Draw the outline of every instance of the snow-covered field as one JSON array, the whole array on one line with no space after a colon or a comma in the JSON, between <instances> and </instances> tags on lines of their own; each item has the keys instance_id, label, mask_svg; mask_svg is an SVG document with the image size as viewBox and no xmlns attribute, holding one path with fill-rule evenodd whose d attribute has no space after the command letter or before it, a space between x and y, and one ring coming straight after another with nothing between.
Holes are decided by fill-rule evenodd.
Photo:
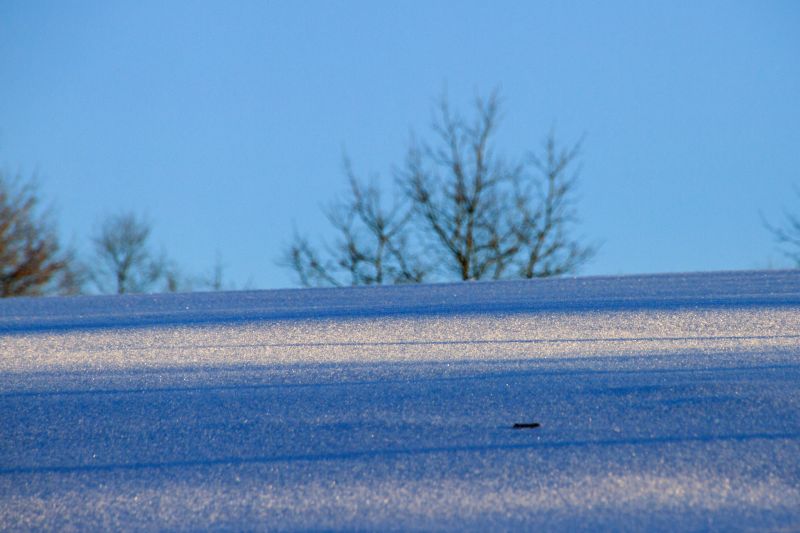
<instances>
[{"instance_id":1,"label":"snow-covered field","mask_svg":"<svg viewBox=\"0 0 800 533\"><path fill-rule=\"evenodd\" d=\"M0 301L0 530L417 529L800 530L800 271L671 275L352 289L302 290L145 296L24 299ZM516 423L538 423L540 427L513 429Z\"/></svg>"}]
</instances>

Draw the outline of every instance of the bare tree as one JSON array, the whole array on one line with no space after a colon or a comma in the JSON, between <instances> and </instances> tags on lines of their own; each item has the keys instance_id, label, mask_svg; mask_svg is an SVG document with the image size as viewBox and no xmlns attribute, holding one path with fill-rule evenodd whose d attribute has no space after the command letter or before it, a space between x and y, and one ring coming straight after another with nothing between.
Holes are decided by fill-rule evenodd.
<instances>
[{"instance_id":1,"label":"bare tree","mask_svg":"<svg viewBox=\"0 0 800 533\"><path fill-rule=\"evenodd\" d=\"M0 172L0 297L40 295L50 293L79 291L76 271L70 269L70 255L61 251L56 232L46 212L41 209L39 195L33 182L25 181L20 178L8 178Z\"/></svg>"},{"instance_id":2,"label":"bare tree","mask_svg":"<svg viewBox=\"0 0 800 533\"><path fill-rule=\"evenodd\" d=\"M572 272L592 256L594 249L568 237L570 226L575 220L573 198L577 175L570 169L579 154L580 143L569 149L559 149L552 133L548 136L541 156L531 152L520 162L509 162L497 155L493 142L499 119L499 99L496 92L486 99L476 98L475 117L470 123L451 111L446 99L442 97L433 127L436 137L435 145L411 143L405 167L398 177L414 207L424 231L440 254L444 268L462 280L495 279L510 277L548 277Z\"/></svg>"},{"instance_id":3,"label":"bare tree","mask_svg":"<svg viewBox=\"0 0 800 533\"><path fill-rule=\"evenodd\" d=\"M765 227L772 235L784 254L794 262L796 266L800 266L800 218L785 211L782 225L774 226L762 216L762 220ZM798 195L800 195L800 190L798 190Z\"/></svg>"},{"instance_id":4,"label":"bare tree","mask_svg":"<svg viewBox=\"0 0 800 533\"><path fill-rule=\"evenodd\" d=\"M349 271L351 284L415 282L433 278L466 280L546 277L572 273L593 255L595 249L569 236L576 218L574 201L578 172L575 168L580 152L580 142L568 149L560 148L551 132L539 153L530 153L516 161L508 161L497 154L494 139L500 117L497 93L487 99L476 98L474 118L467 120L451 110L446 97L441 98L433 123L433 143L411 141L404 164L396 173L396 182L402 192L399 202L401 209L381 210L380 192L375 185L365 186L355 179L347 165L351 193L348 201L328 211L328 218L340 238L335 248L319 253L305 238L296 237L284 263L296 272L304 285L339 284L333 270ZM408 262L415 257L434 258L437 266L422 267ZM387 258L393 266L384 270Z\"/></svg>"},{"instance_id":5,"label":"bare tree","mask_svg":"<svg viewBox=\"0 0 800 533\"><path fill-rule=\"evenodd\" d=\"M296 234L293 242L286 250L280 263L293 269L303 286L318 286L365 285L391 283L409 283L422 281L427 271L423 264L410 253L407 231L408 222L412 212L402 201L388 208L384 204L376 180L365 184L355 176L350 161L346 159L344 164L349 186L348 197L327 207L325 214L338 236L334 246L327 246L324 258L310 243L307 238Z\"/></svg>"},{"instance_id":6,"label":"bare tree","mask_svg":"<svg viewBox=\"0 0 800 533\"><path fill-rule=\"evenodd\" d=\"M158 282L165 282L165 290L179 290L179 278L176 270L171 268L164 255L154 255L148 242L151 231L151 225L146 219L140 218L133 213L124 213L107 217L98 228L93 239L95 260L91 275L93 281L101 292L114 292L119 294L147 292L153 290Z\"/></svg>"},{"instance_id":7,"label":"bare tree","mask_svg":"<svg viewBox=\"0 0 800 533\"><path fill-rule=\"evenodd\" d=\"M495 130L498 108L496 95L487 101L478 100L475 121L470 124L451 112L447 100L443 98L433 124L436 141L433 145L412 143L407 155L405 168L398 173L398 179L412 202L420 224L432 248L436 250L444 269L462 280L481 279L492 273L498 279L519 250L516 235L521 228L507 217L513 213L513 187L520 172L518 167L509 167L493 153L490 141Z\"/></svg>"}]
</instances>

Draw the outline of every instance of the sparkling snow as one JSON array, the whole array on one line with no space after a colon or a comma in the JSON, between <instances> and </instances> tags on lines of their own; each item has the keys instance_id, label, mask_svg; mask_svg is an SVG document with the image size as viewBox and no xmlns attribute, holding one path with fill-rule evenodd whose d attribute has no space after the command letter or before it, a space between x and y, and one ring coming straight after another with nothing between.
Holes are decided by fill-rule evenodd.
<instances>
[{"instance_id":1,"label":"sparkling snow","mask_svg":"<svg viewBox=\"0 0 800 533\"><path fill-rule=\"evenodd\" d=\"M400 287L143 296L18 299L0 301L0 530L63 529L137 530L258 529L490 530L573 529L593 530L800 529L800 271L592 278ZM536 429L512 429L513 423L540 423Z\"/></svg>"}]
</instances>

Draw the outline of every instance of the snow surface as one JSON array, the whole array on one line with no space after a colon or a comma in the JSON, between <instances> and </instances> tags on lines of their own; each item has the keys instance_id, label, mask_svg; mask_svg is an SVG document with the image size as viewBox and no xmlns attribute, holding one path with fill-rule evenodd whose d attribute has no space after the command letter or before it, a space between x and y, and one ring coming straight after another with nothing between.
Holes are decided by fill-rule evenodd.
<instances>
[{"instance_id":1,"label":"snow surface","mask_svg":"<svg viewBox=\"0 0 800 533\"><path fill-rule=\"evenodd\" d=\"M246 292L144 296L19 299L0 301L0 530L165 530L230 529L511 530L515 529L640 530L800 530L800 271L640 276L375 288ZM512 429L515 423L535 423L536 429Z\"/></svg>"}]
</instances>

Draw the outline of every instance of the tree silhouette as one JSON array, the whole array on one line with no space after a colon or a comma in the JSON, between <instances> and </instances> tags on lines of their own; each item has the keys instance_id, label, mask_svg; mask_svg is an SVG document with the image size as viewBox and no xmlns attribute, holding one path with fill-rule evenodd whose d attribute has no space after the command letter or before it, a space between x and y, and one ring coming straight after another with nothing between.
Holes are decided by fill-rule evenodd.
<instances>
[{"instance_id":1,"label":"tree silhouette","mask_svg":"<svg viewBox=\"0 0 800 533\"><path fill-rule=\"evenodd\" d=\"M179 282L176 274L168 268L169 264L164 255L156 255L151 251L149 240L152 224L132 212L108 216L99 226L93 238L94 252L94 259L91 278L101 292L114 292L119 294L148 292L154 289L158 281L164 281L166 291L178 290Z\"/></svg>"},{"instance_id":2,"label":"tree silhouette","mask_svg":"<svg viewBox=\"0 0 800 533\"><path fill-rule=\"evenodd\" d=\"M335 245L318 250L303 236L296 234L293 243L286 249L282 263L293 270L303 286L382 284L416 282L432 279L454 279L467 280L546 277L573 272L593 255L595 249L570 236L576 217L574 200L577 177L576 162L580 154L580 142L569 148L560 148L552 132L540 150L510 161L498 156L494 141L499 121L500 106L496 91L487 99L477 98L471 121L452 111L445 96L440 100L433 123L433 142L411 142L403 165L394 175L399 191L391 208L384 207L380 190L375 182L366 184L355 177L348 161L345 166L350 189L346 200L333 204L325 213L338 237Z\"/></svg>"},{"instance_id":3,"label":"tree silhouette","mask_svg":"<svg viewBox=\"0 0 800 533\"><path fill-rule=\"evenodd\" d=\"M21 296L32 296L58 292L75 292L79 291L78 273L70 268L71 255L61 251L57 235L47 213L41 209L37 188L32 181L25 181L18 177L10 178L0 172L0 297Z\"/></svg>"}]
</instances>

